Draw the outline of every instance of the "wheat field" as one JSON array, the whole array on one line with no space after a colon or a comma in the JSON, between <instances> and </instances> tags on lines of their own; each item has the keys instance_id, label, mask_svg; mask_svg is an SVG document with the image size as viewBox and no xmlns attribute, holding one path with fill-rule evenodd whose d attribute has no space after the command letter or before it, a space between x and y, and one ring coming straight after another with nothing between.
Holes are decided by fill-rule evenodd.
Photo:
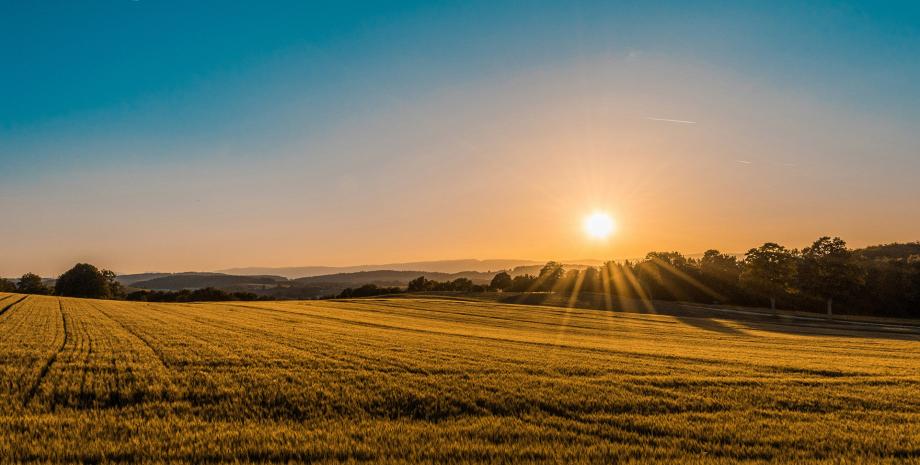
<instances>
[{"instance_id":1,"label":"wheat field","mask_svg":"<svg viewBox=\"0 0 920 465\"><path fill-rule=\"evenodd\" d=\"M437 298L366 299L339 301L159 304L0 294L0 456L4 462L142 463L305 462L468 463L472 462L695 463L777 462L804 463L920 463L920 343L917 336L799 326L783 321L745 321L516 305Z\"/></svg>"}]
</instances>

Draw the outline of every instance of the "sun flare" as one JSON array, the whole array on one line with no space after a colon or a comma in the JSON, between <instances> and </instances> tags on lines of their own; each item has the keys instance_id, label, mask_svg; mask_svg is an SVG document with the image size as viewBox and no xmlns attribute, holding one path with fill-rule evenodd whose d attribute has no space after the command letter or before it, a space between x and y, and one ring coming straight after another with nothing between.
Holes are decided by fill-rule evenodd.
<instances>
[{"instance_id":1,"label":"sun flare","mask_svg":"<svg viewBox=\"0 0 920 465\"><path fill-rule=\"evenodd\" d=\"M584 218L584 231L591 237L597 239L604 239L610 236L615 230L615 223L613 219L608 213L602 212L595 212Z\"/></svg>"}]
</instances>

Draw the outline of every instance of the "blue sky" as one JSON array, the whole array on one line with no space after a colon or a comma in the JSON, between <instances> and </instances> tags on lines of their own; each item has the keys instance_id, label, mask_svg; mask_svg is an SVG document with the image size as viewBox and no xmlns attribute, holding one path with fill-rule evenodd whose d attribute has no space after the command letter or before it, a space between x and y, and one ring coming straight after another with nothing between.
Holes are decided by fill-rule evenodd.
<instances>
[{"instance_id":1,"label":"blue sky","mask_svg":"<svg viewBox=\"0 0 920 465\"><path fill-rule=\"evenodd\" d=\"M638 110L637 117L693 118L693 94L737 102L732 93L750 89L822 107L809 117L792 113L774 120L817 126L816 134L834 134L834 125L811 117L853 115L884 128L860 138L867 149L847 155L838 178L811 179L832 187L858 173L860 162L871 162L875 146L891 155L874 182L905 175L905 166L913 169L918 150L909 134L920 122L920 6L915 2L659 2L276 2L172 2L140 0L87 2L3 2L0 7L0 184L0 213L21 217L18 227L6 226L6 237L22 240L39 253L41 242L55 239L37 232L73 210L86 211L85 238L71 258L63 247L39 260L49 273L72 258L95 258L133 269L144 265L121 260L127 248L90 240L91 221L117 214L143 226L145 221L106 196L122 196L160 216L169 210L162 204L192 198L206 211L222 210L226 202L247 204L255 194L264 203L284 197L294 211L334 225L345 221L335 208L297 210L344 185L374 186L398 199L439 193L415 174L392 171L396 186L386 186L375 166L420 165L445 156L430 148L457 144L451 137L468 132L492 161L506 156L494 127L516 124L513 110L544 99L567 84L574 95L557 97L587 112L600 109L591 95L601 92L633 93L637 107L673 92L685 114L662 114L667 105ZM378 257L369 251L342 259L307 248L284 264L439 258L493 254L497 251L471 241L453 249L398 249ZM227 266L280 263L281 254L253 253L228 258ZM803 135L816 164L835 160L834 145ZM174 240L226 231L227 217L206 215L200 228ZM339 206L371 219L376 214L358 207L367 192L344 195ZM256 217L298 230L280 209ZM597 250L558 249L558 253L632 254L632 248ZM84 193L77 206L59 207L74 196L54 190L65 184ZM386 224L348 220L353 227L385 234ZM740 126L758 141L786 135ZM171 179L176 172L191 172L223 179ZM24 251L13 267L3 272L19 272L34 254ZM195 265L176 259L151 266L177 268ZM665 239L663 247L692 248L697 244ZM664 151L643 155L651 164L669 157ZM556 249L548 246L522 258L542 258ZM482 174L470 168L462 174L474 185ZM619 70L630 60L642 62L642 70ZM252 239L228 236L226 248ZM465 188L459 182L448 198L461 198ZM882 240L854 229L858 241ZM875 200L915 193L891 190ZM713 87L724 77L731 91ZM358 144L365 134L377 134L364 145ZM890 239L903 239L904 230L895 230ZM204 260L203 267L225 264ZM128 227L118 237L135 235ZM478 126L494 116L496 124ZM302 169L302 180L290 175Z\"/></svg>"},{"instance_id":2,"label":"blue sky","mask_svg":"<svg viewBox=\"0 0 920 465\"><path fill-rule=\"evenodd\" d=\"M916 118L920 75L920 7L914 2L810 2L701 2L691 7L681 2L530 2L274 2L270 7L252 2L167 2L139 0L92 2L5 2L2 11L3 64L0 116L4 137L31 147L37 145L33 133L103 120L134 137L169 131L180 139L195 133L229 131L260 116L223 114L223 110L257 110L264 99L287 99L290 93L333 111L351 99L365 102L386 93L401 95L480 76L512 72L517 68L620 50L637 50L711 62L765 78L775 84L820 93L870 111L892 112ZM265 75L272 66L289 66L282 75ZM133 113L137 121L123 121L124 113Z\"/></svg>"}]
</instances>

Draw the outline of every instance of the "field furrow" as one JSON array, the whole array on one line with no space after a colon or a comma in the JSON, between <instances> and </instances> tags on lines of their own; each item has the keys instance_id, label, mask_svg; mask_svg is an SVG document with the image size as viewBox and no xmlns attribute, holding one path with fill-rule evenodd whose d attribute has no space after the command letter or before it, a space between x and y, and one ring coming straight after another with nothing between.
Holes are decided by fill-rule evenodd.
<instances>
[{"instance_id":1,"label":"field furrow","mask_svg":"<svg viewBox=\"0 0 920 465\"><path fill-rule=\"evenodd\" d=\"M23 405L27 407L37 393L49 372L54 365L58 358L67 347L68 341L71 337L68 322L69 318L64 311L62 301L58 300L57 303L61 318L61 331L60 344L43 363L36 378L35 378L31 387L26 394L23 400ZM61 380L57 378L52 378L52 382Z\"/></svg>"}]
</instances>

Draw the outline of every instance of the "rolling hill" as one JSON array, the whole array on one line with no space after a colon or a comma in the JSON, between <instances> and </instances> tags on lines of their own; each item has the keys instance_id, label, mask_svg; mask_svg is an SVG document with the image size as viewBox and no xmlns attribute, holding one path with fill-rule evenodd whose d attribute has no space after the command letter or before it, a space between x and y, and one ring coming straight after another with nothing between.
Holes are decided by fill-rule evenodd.
<instances>
[{"instance_id":1,"label":"rolling hill","mask_svg":"<svg viewBox=\"0 0 920 465\"><path fill-rule=\"evenodd\" d=\"M403 286L413 279L424 276L428 279L440 281L448 281L460 278L467 278L478 284L488 284L496 273L466 271L454 273L445 273L421 271L376 270L347 273L341 273L294 279L292 282L306 285L324 283L335 283L351 285L360 285L369 283L396 286Z\"/></svg>"},{"instance_id":2,"label":"rolling hill","mask_svg":"<svg viewBox=\"0 0 920 465\"><path fill-rule=\"evenodd\" d=\"M236 276L217 273L205 273L191 272L170 274L146 280L132 282L130 286L137 288L153 290L170 290L193 289L211 287L226 289L235 289L258 288L276 285L287 281L287 279L279 276Z\"/></svg>"},{"instance_id":3,"label":"rolling hill","mask_svg":"<svg viewBox=\"0 0 920 465\"><path fill-rule=\"evenodd\" d=\"M894 243L871 246L862 249L858 249L854 252L864 257L871 259L906 259L915 256L920 256L920 242L911 242L907 243Z\"/></svg>"},{"instance_id":4,"label":"rolling hill","mask_svg":"<svg viewBox=\"0 0 920 465\"><path fill-rule=\"evenodd\" d=\"M117 275L116 280L123 285L130 286L135 283L170 276L177 273L164 273L150 272L148 273L126 274ZM202 273L200 274L210 275L214 273ZM196 274L189 271L189 273L181 273L184 274Z\"/></svg>"}]
</instances>

